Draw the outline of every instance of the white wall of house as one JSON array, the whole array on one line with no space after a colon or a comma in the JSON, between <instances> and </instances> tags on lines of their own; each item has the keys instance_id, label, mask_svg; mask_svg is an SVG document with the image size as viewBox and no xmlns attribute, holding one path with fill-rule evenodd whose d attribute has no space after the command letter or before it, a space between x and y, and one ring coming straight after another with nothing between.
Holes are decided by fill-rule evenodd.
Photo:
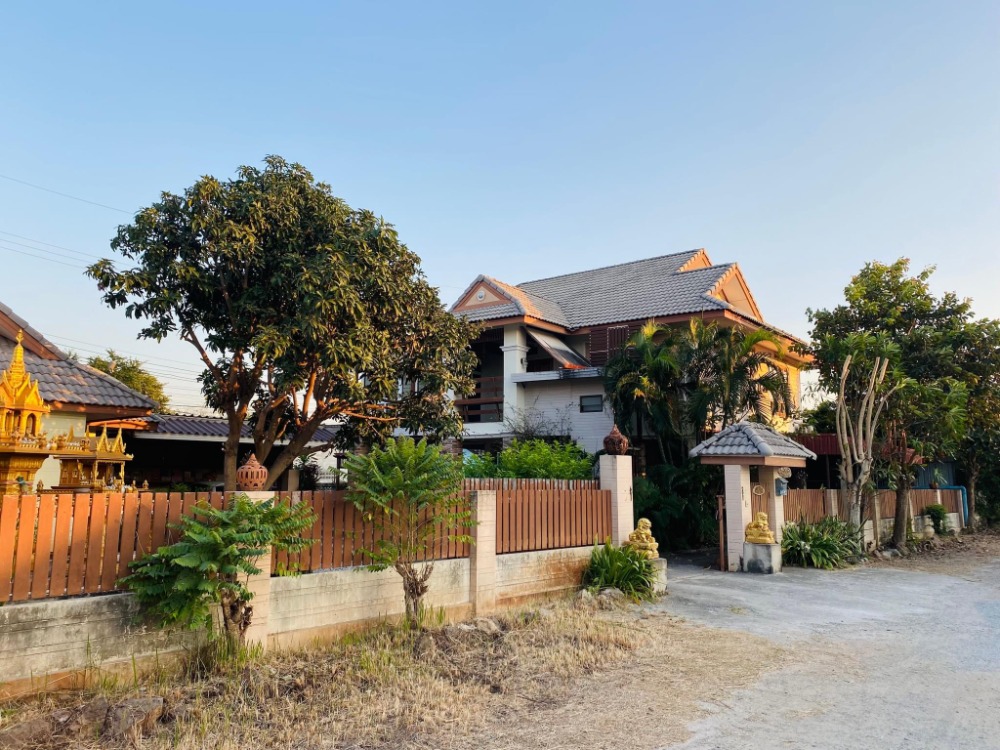
<instances>
[{"instance_id":1,"label":"white wall of house","mask_svg":"<svg viewBox=\"0 0 1000 750\"><path fill-rule=\"evenodd\" d=\"M523 384L523 407L526 411L548 421L567 424L571 438L587 451L594 453L603 448L603 441L613 427L613 414L606 401L602 412L580 413L580 397L587 395L604 395L603 382L598 378L589 378L533 382Z\"/></svg>"}]
</instances>

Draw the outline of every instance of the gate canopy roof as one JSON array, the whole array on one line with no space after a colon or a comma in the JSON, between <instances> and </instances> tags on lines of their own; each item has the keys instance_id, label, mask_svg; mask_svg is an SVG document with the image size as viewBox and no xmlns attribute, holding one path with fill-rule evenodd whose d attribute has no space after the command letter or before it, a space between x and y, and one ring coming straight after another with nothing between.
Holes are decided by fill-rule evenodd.
<instances>
[{"instance_id":1,"label":"gate canopy roof","mask_svg":"<svg viewBox=\"0 0 1000 750\"><path fill-rule=\"evenodd\" d=\"M689 455L693 458L699 458L703 464L761 465L771 466L804 467L807 459L816 459L816 454L790 438L763 424L748 422L738 422L707 439L691 450Z\"/></svg>"}]
</instances>

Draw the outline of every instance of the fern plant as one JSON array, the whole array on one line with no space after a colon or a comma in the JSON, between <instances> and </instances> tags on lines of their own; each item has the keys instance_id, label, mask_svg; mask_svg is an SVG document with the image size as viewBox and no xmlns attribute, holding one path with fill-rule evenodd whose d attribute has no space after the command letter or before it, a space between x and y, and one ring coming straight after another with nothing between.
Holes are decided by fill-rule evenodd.
<instances>
[{"instance_id":1,"label":"fern plant","mask_svg":"<svg viewBox=\"0 0 1000 750\"><path fill-rule=\"evenodd\" d=\"M653 564L643 552L627 547L614 547L609 540L603 546L595 545L588 564L584 570L582 583L584 587L593 589L616 588L634 600L652 599L656 578L656 573Z\"/></svg>"},{"instance_id":2,"label":"fern plant","mask_svg":"<svg viewBox=\"0 0 1000 750\"><path fill-rule=\"evenodd\" d=\"M129 564L133 572L118 583L133 591L143 609L164 627L177 626L194 628L211 627L213 607L220 607L222 632L227 639L242 647L253 616L252 593L247 586L248 577L262 573L257 563L262 556L271 554L272 548L293 552L300 551L312 541L302 537L302 532L313 525L313 510L306 504L289 505L271 500L256 502L243 495L235 495L222 510L202 503L194 507L192 516L187 516L174 526L180 533L180 540Z\"/></svg>"},{"instance_id":3,"label":"fern plant","mask_svg":"<svg viewBox=\"0 0 1000 750\"><path fill-rule=\"evenodd\" d=\"M471 543L472 539L466 531L471 521L471 508L467 499L461 494L462 466L458 460L423 440L416 442L411 438L387 439L384 449L375 447L366 455L351 455L346 462L349 482L348 497L362 512L365 519L375 527L374 542L365 552L371 559L368 570L379 571L392 567L403 579L406 621L411 625L419 624L423 597L428 589L435 562L425 559L438 543L447 540Z\"/></svg>"},{"instance_id":4,"label":"fern plant","mask_svg":"<svg viewBox=\"0 0 1000 750\"><path fill-rule=\"evenodd\" d=\"M828 570L845 565L849 561L863 556L864 552L860 531L853 525L832 517L826 517L814 525L801 520L797 523L785 525L782 530L782 557L785 564L806 567L814 567Z\"/></svg>"}]
</instances>

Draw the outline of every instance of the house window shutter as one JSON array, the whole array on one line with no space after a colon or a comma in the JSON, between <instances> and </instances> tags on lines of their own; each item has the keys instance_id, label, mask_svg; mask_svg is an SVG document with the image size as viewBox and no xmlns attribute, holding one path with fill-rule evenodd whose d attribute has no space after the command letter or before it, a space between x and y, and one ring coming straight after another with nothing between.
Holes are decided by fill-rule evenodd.
<instances>
[{"instance_id":1,"label":"house window shutter","mask_svg":"<svg viewBox=\"0 0 1000 750\"><path fill-rule=\"evenodd\" d=\"M591 331L589 337L589 358L592 365L597 366L602 366L607 363L608 355L608 332L606 328L599 328Z\"/></svg>"}]
</instances>

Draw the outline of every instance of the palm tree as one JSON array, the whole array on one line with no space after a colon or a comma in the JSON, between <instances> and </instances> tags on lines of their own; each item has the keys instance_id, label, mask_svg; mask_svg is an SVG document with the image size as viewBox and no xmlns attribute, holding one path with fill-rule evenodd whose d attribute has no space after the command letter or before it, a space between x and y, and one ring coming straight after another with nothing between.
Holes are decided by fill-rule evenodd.
<instances>
[{"instance_id":1,"label":"palm tree","mask_svg":"<svg viewBox=\"0 0 1000 750\"><path fill-rule=\"evenodd\" d=\"M668 457L663 438L675 430L676 413L675 402L675 390L682 371L676 356L678 340L676 330L650 321L630 338L622 352L612 358L605 368L605 386L618 426L631 437L633 421L640 432L642 423L648 423L654 432L662 460L666 462Z\"/></svg>"},{"instance_id":2,"label":"palm tree","mask_svg":"<svg viewBox=\"0 0 1000 750\"><path fill-rule=\"evenodd\" d=\"M786 377L771 358L782 351L778 338L765 330L749 331L736 327L722 327L692 319L689 328L681 330L649 322L629 340L623 351L609 362L605 369L606 390L619 427L631 435L633 420L637 426L647 422L655 434L662 459L668 461L667 438L677 437L688 451L713 428L722 429L741 419L767 420L775 411L790 410L792 401ZM768 352L765 345L775 349L773 354Z\"/></svg>"},{"instance_id":3,"label":"palm tree","mask_svg":"<svg viewBox=\"0 0 1000 750\"><path fill-rule=\"evenodd\" d=\"M782 348L776 336L765 330L748 331L739 327L721 327L711 323L702 334L711 333L712 341L710 353L705 360L700 382L705 391L703 395L708 408L708 424L723 429L733 423L747 418L759 421L767 421L776 413L792 411L793 402L785 373L775 364L773 357L782 353ZM774 353L768 353L766 345L773 347Z\"/></svg>"}]
</instances>

